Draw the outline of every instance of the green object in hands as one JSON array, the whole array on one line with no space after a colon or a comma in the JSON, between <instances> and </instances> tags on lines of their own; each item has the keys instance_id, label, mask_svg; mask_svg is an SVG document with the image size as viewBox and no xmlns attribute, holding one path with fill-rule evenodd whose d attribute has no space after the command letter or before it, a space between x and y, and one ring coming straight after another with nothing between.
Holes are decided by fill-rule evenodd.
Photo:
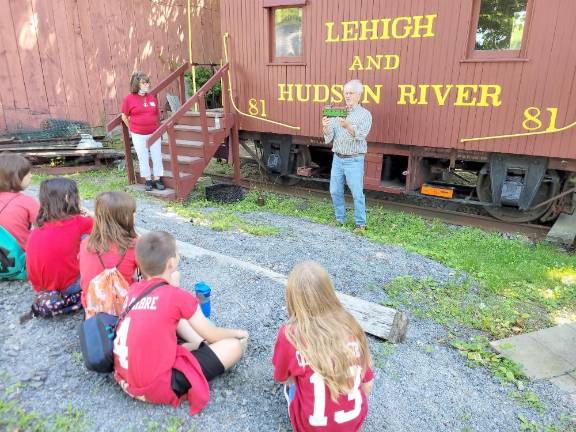
<instances>
[{"instance_id":1,"label":"green object in hands","mask_svg":"<svg viewBox=\"0 0 576 432\"><path fill-rule=\"evenodd\" d=\"M344 118L348 115L348 111L347 108L329 107L325 107L323 110L323 115L324 117L335 118L339 117Z\"/></svg>"}]
</instances>

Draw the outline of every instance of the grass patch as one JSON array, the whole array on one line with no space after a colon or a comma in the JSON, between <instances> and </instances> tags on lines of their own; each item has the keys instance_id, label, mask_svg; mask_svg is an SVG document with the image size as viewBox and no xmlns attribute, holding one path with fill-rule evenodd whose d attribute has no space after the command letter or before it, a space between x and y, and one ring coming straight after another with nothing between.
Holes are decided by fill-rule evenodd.
<instances>
[{"instance_id":1,"label":"grass patch","mask_svg":"<svg viewBox=\"0 0 576 432\"><path fill-rule=\"evenodd\" d=\"M537 394L531 391L527 390L522 392L517 391L513 391L509 393L509 397L515 401L520 405L524 407L532 409L542 414L545 412L545 407L539 398Z\"/></svg>"},{"instance_id":2,"label":"grass patch","mask_svg":"<svg viewBox=\"0 0 576 432\"><path fill-rule=\"evenodd\" d=\"M509 334L522 331L527 325L526 319L533 313L535 317L540 312L540 308L533 304L496 294L482 283L474 285L469 281L442 284L430 279L416 280L410 277L399 277L386 285L385 290L389 297L384 305L396 307L400 305L408 306L415 315L423 317L429 317L442 324L448 325L459 324L487 332L497 338L503 337Z\"/></svg>"},{"instance_id":3,"label":"grass patch","mask_svg":"<svg viewBox=\"0 0 576 432\"><path fill-rule=\"evenodd\" d=\"M76 181L81 198L86 200L93 199L101 192L110 191L124 191L128 185L127 174L123 171L119 170L114 167L108 167L100 170L89 171L81 173L71 174L60 176ZM45 174L33 174L32 184L39 184L42 180L53 177Z\"/></svg>"},{"instance_id":4,"label":"grass patch","mask_svg":"<svg viewBox=\"0 0 576 432\"><path fill-rule=\"evenodd\" d=\"M22 408L13 400L8 401L0 398L0 430L4 430L14 432L20 431L33 432L81 432L90 430L85 421L82 413L73 409L71 403L68 406L67 410L62 413L47 416L43 416L33 411L28 411Z\"/></svg>"},{"instance_id":5,"label":"grass patch","mask_svg":"<svg viewBox=\"0 0 576 432\"><path fill-rule=\"evenodd\" d=\"M215 231L224 231L235 230L256 236L271 236L276 235L281 231L277 228L263 224L248 222L242 219L231 210L220 207L212 211L203 211L188 207L177 203L168 204L168 209L183 217L190 219L193 224L208 227ZM206 206L214 206L217 204L206 201Z\"/></svg>"},{"instance_id":6,"label":"grass patch","mask_svg":"<svg viewBox=\"0 0 576 432\"><path fill-rule=\"evenodd\" d=\"M473 367L483 366L487 368L504 383L510 383L514 384L520 389L524 389L524 383L527 382L527 377L522 371L519 365L491 350L487 338L478 337L471 341L465 341L457 339L450 340L450 345L459 350L462 355L467 359L468 366Z\"/></svg>"}]
</instances>

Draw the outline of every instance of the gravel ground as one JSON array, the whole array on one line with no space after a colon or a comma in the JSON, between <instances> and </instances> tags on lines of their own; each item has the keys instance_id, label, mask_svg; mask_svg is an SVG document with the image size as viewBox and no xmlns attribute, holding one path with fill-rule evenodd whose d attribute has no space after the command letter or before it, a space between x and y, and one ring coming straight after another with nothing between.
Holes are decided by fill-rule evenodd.
<instances>
[{"instance_id":1,"label":"gravel ground","mask_svg":"<svg viewBox=\"0 0 576 432\"><path fill-rule=\"evenodd\" d=\"M183 286L190 287L198 280L203 280L213 287L212 311L216 324L244 328L250 332L251 338L246 356L233 370L211 383L212 397L206 409L194 418L189 417L187 402L175 411L172 407L154 406L133 400L123 393L110 377L85 371L79 353L77 331L82 315L45 320L34 319L20 327L17 317L28 309L32 297L31 289L25 284L0 282L0 388L20 381L22 386L15 396L23 407L42 413L52 414L65 411L69 404L83 412L91 430L114 431L147 431L155 423L163 425L182 420L185 430L220 431L288 431L290 426L281 389L272 380L271 355L278 327L286 317L283 301L283 286L269 279L223 263L210 256L182 259ZM369 399L370 409L363 431L519 431L518 414L540 424L559 423L562 416L575 408L565 395L546 381L531 382L527 387L538 395L547 408L545 415L519 406L508 395L512 388L503 386L485 370L469 368L457 351L445 345L446 329L432 321L414 318L411 322L406 342L394 347L372 338L369 345L374 358L375 386ZM385 299L382 285L398 276L429 277L442 283L456 276L454 271L435 262L397 247L375 244L341 229L318 225L297 219L255 213L244 218L280 228L280 234L269 237L257 237L237 232L214 232L169 214L157 202L140 200L137 217L137 225L150 230L160 229L172 232L177 239L285 274L301 259L314 259L325 265L333 277L338 290L375 302Z\"/></svg>"}]
</instances>

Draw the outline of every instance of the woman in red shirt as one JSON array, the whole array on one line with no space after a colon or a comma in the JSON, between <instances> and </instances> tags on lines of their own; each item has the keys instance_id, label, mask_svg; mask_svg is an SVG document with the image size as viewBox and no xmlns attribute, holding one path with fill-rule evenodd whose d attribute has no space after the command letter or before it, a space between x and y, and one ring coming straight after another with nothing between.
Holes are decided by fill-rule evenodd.
<instances>
[{"instance_id":1,"label":"woman in red shirt","mask_svg":"<svg viewBox=\"0 0 576 432\"><path fill-rule=\"evenodd\" d=\"M161 149L161 139L157 140L148 147L147 140L156 130L160 126L158 101L155 95L149 93L150 89L150 78L142 72L137 72L132 75L130 83L130 94L125 97L122 104L122 119L129 129L138 158L140 170L140 176L144 178L146 191L150 191L155 187L159 190L165 190L164 186L160 179L163 174L163 167ZM150 157L152 161L152 174L149 164Z\"/></svg>"}]
</instances>

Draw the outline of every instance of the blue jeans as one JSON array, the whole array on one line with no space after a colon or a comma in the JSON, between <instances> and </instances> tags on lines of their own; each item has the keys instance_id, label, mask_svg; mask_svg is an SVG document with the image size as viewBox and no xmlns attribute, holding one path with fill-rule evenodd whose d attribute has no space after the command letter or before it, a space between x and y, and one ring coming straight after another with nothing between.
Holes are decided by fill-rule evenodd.
<instances>
[{"instance_id":1,"label":"blue jeans","mask_svg":"<svg viewBox=\"0 0 576 432\"><path fill-rule=\"evenodd\" d=\"M344 184L346 183L352 194L354 203L354 219L356 225L366 226L366 213L365 200L363 188L364 168L364 155L347 158L341 158L334 154L331 171L330 184L330 191L335 211L336 220L344 224L346 220L346 214L344 192Z\"/></svg>"}]
</instances>

